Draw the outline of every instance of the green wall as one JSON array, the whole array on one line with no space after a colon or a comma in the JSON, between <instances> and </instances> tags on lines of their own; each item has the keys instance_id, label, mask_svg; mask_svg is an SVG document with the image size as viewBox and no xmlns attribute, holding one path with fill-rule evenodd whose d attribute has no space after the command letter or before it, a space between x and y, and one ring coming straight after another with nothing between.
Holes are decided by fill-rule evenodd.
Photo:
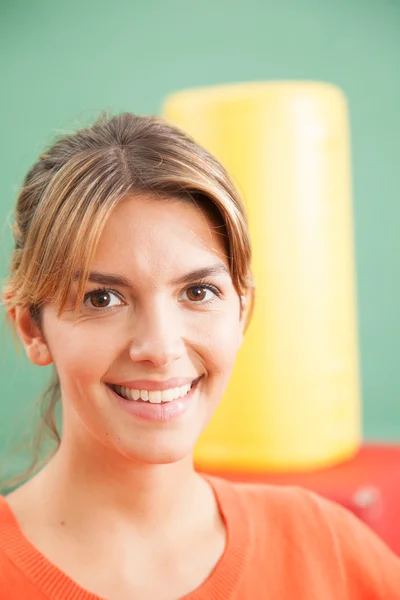
<instances>
[{"instance_id":1,"label":"green wall","mask_svg":"<svg viewBox=\"0 0 400 600\"><path fill-rule=\"evenodd\" d=\"M104 108L156 114L167 94L180 88L226 82L273 79L308 79L329 81L341 86L349 99L352 141L358 307L365 438L400 440L400 276L398 265L400 254L400 210L399 189L400 127L400 0L248 0L239 3L233 0L138 0L92 1L16 0L0 3L0 108L1 130L0 161L0 212L1 234L0 275L5 277L11 240L6 223L23 175L55 131L68 130L84 123ZM0 357L0 452L3 456L13 439L28 423L26 413L50 372L30 365L14 348L11 336L6 334ZM11 471L17 467L17 462L9 463Z\"/></svg>"}]
</instances>

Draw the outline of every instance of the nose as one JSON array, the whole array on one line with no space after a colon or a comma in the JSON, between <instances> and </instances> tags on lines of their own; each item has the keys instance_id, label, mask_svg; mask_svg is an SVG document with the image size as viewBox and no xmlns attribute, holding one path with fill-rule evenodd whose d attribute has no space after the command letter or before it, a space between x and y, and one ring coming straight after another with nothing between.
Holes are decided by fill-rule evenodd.
<instances>
[{"instance_id":1,"label":"nose","mask_svg":"<svg viewBox=\"0 0 400 600\"><path fill-rule=\"evenodd\" d=\"M158 299L138 312L135 319L134 329L130 346L130 356L133 361L137 362L150 363L156 367L165 367L182 356L185 350L185 345L182 335L182 323L176 312L168 306L168 302L162 299Z\"/></svg>"}]
</instances>

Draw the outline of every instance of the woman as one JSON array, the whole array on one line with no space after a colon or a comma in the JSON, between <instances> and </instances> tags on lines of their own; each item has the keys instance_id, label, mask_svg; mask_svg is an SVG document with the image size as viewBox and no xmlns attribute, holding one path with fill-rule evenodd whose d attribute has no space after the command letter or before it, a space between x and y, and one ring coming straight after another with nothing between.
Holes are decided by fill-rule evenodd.
<instances>
[{"instance_id":1,"label":"woman","mask_svg":"<svg viewBox=\"0 0 400 600\"><path fill-rule=\"evenodd\" d=\"M400 562L373 533L345 510L306 491L268 486L239 485L201 476L193 470L192 453L195 442L215 410L228 383L252 307L253 293L250 244L243 205L221 165L180 131L157 118L123 114L61 139L41 157L28 174L18 199L14 229L15 249L4 294L7 310L30 360L38 366L54 364L55 376L45 420L54 428L54 407L61 400L64 431L55 452L40 470L0 501L0 597L9 599L134 600L318 599L400 598Z\"/></svg>"}]
</instances>

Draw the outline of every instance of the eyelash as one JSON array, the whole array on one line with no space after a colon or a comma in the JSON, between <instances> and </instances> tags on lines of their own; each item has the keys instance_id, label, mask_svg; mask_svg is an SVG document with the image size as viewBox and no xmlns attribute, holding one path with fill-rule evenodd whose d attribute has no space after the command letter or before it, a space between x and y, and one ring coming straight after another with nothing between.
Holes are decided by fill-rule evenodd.
<instances>
[{"instance_id":1,"label":"eyelash","mask_svg":"<svg viewBox=\"0 0 400 600\"><path fill-rule=\"evenodd\" d=\"M219 299L222 295L220 290L211 284L201 280L195 284L192 284L185 289L185 292L193 288L203 288L212 291ZM115 290L108 288L97 288L99 289L92 290L84 295L84 299L83 302L85 303L90 297L104 293L106 294L111 293L117 296L122 300L120 293ZM197 305L203 306L207 305L214 301L214 298L206 301L198 302L193 301L192 303ZM90 307L92 310L104 312L108 310L113 310L114 306L101 308Z\"/></svg>"}]
</instances>

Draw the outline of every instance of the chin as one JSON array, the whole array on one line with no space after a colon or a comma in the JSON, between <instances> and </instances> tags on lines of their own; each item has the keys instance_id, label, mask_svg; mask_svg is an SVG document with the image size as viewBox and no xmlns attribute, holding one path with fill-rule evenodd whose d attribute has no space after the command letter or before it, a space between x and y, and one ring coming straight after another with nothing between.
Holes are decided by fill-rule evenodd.
<instances>
[{"instance_id":1,"label":"chin","mask_svg":"<svg viewBox=\"0 0 400 600\"><path fill-rule=\"evenodd\" d=\"M189 442L177 444L175 440L175 443L170 444L153 442L152 444L147 444L145 448L126 448L121 453L132 462L151 465L162 465L178 463L193 456L194 442Z\"/></svg>"}]
</instances>

